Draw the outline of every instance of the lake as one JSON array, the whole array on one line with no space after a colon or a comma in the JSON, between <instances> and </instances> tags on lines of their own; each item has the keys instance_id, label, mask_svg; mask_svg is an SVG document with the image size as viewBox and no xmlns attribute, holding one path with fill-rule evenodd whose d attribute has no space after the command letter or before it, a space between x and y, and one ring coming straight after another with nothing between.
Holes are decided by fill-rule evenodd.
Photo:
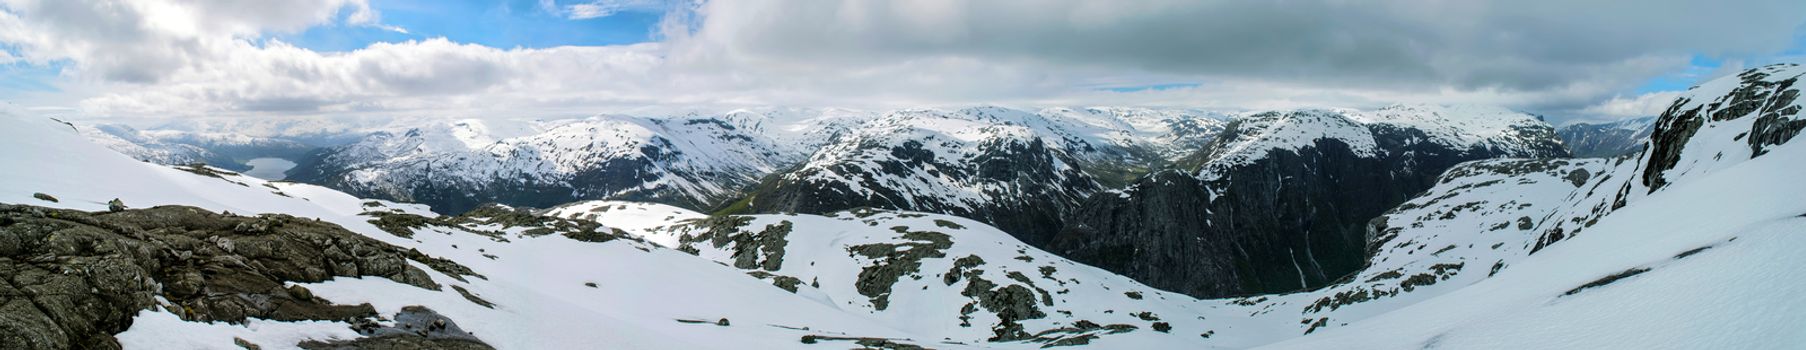
<instances>
[{"instance_id":1,"label":"lake","mask_svg":"<svg viewBox=\"0 0 1806 350\"><path fill-rule=\"evenodd\" d=\"M252 168L243 174L266 180L280 180L285 178L285 172L298 164L282 158L265 157L252 159L245 163Z\"/></svg>"}]
</instances>

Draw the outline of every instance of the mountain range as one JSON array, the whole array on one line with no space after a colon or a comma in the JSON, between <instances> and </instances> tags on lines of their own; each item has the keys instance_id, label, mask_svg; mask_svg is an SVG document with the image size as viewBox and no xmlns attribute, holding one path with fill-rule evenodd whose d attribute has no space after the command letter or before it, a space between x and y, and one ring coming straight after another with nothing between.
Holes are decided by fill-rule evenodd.
<instances>
[{"instance_id":1,"label":"mountain range","mask_svg":"<svg viewBox=\"0 0 1806 350\"><path fill-rule=\"evenodd\" d=\"M1797 251L1806 245L1806 184L1791 177L1806 160L1799 65L1772 65L1707 82L1683 93L1648 126L1552 127L1533 115L1485 106L1398 105L1372 110L1309 109L1231 113L1134 108L914 109L886 112L774 109L668 117L598 116L584 119L516 122L464 120L376 132L309 151L286 181L266 181L205 164L209 150L154 131L109 130L18 116L1 117L0 230L12 238L1 244L0 348L585 348L1037 348L1049 346L1279 348L1762 348L1806 340L1784 325L1799 324Z\"/></svg>"}]
</instances>

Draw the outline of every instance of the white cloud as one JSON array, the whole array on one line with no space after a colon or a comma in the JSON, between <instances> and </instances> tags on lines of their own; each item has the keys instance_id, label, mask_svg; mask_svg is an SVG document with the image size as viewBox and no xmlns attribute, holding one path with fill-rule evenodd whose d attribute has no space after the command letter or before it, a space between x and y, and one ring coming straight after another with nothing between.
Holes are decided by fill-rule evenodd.
<instances>
[{"instance_id":1,"label":"white cloud","mask_svg":"<svg viewBox=\"0 0 1806 350\"><path fill-rule=\"evenodd\" d=\"M398 115L580 114L671 106L706 109L766 105L878 108L983 104L1023 106L1117 104L1255 109L1311 106L1368 107L1397 102L1498 104L1537 112L1629 117L1660 103L1661 95L1612 97L1652 77L1687 67L1691 55L1758 53L1780 50L1806 15L1800 2L1752 3L1733 9L1694 3L1663 5L1552 2L1386 2L1355 4L1332 0L1291 1L1279 7L1266 2L1057 0L1029 5L1008 1L716 1L598 1L564 5L542 0L541 9L572 18L648 8L675 9L663 24L665 41L623 46L503 49L436 39L376 44L349 52L320 53L267 38L270 32L293 32L320 25L386 26L364 0L275 1L270 3L217 0L0 0L0 41L15 48L17 59L35 64L69 60L64 91L86 113L102 116L292 115L376 113ZM1198 83L1197 87L1121 93L1094 89L1152 83Z\"/></svg>"},{"instance_id":2,"label":"white cloud","mask_svg":"<svg viewBox=\"0 0 1806 350\"><path fill-rule=\"evenodd\" d=\"M579 20L606 17L622 12L631 11L662 11L671 8L680 1L670 0L593 0L588 2L563 6L560 12L554 0L541 0L540 4L542 8L562 15L571 20Z\"/></svg>"},{"instance_id":3,"label":"white cloud","mask_svg":"<svg viewBox=\"0 0 1806 350\"><path fill-rule=\"evenodd\" d=\"M1654 116L1659 115L1669 107L1680 93L1679 91L1664 91L1647 93L1632 97L1615 96L1583 110L1589 114L1617 118Z\"/></svg>"}]
</instances>

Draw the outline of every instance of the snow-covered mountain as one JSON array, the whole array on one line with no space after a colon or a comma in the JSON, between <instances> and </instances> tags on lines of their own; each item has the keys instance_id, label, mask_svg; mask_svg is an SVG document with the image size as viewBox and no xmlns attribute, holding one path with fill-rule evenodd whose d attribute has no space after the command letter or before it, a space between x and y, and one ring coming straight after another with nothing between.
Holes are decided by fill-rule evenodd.
<instances>
[{"instance_id":1,"label":"snow-covered mountain","mask_svg":"<svg viewBox=\"0 0 1806 350\"><path fill-rule=\"evenodd\" d=\"M1806 66L1762 67L1692 89L1661 116L1649 150L1617 159L1520 159L1467 161L1432 179L1426 190L1360 224L1362 268L1322 289L1224 299L1193 299L1044 252L977 220L937 214L867 209L816 215L708 215L667 205L626 202L576 202L540 212L486 206L459 216L437 216L422 205L363 199L315 185L265 181L213 168L176 168L141 162L94 144L64 124L37 118L0 118L0 232L0 330L0 348L361 348L402 346L481 349L586 348L1038 348L1052 346L1115 348L1784 348L1803 342L1805 271L1795 266L1806 243L1806 184L1795 176L1806 161L1798 82ZM1216 151L1200 166L1153 176L1239 177L1279 156L1323 152L1390 154L1389 141L1441 150L1451 145L1541 155L1540 128L1470 127L1451 134L1373 126L1405 123L1375 112L1299 111L1252 115L1231 122L1221 146L1266 140L1239 150L1268 152L1266 159ZM1096 197L1148 197L1148 180L1133 188ZM1309 270L1295 259L1280 265L1302 279ZM1237 159L1251 162L1238 168L1208 165ZM1247 189L1204 187L1230 195ZM1315 125L1316 134L1287 129Z\"/></svg>"},{"instance_id":2,"label":"snow-covered mountain","mask_svg":"<svg viewBox=\"0 0 1806 350\"><path fill-rule=\"evenodd\" d=\"M782 173L733 210L784 211L821 213L865 206L972 214L975 207L1002 205L956 192L978 193L1000 183L975 176L1009 177L1001 167L990 173L954 170L984 155L998 164L1024 159L1046 165L1024 165L1025 169L1057 174L1018 181L1020 188L999 193L1019 194L1038 191L1034 204L1073 202L1072 198L1140 174L1171 160L1180 148L1205 142L1221 127L1216 114L1189 110L1102 107L1092 108L1056 108L1035 112L988 107L953 111L907 110L878 115L859 111L767 108L740 110L722 114L666 117L601 116L577 121L528 122L516 132L498 135L491 120L438 121L429 127L377 133L358 142L331 149L301 163L291 179L329 186L359 195L432 204L438 211L455 212L486 202L542 207L583 199L619 199L663 202L705 211L742 197L768 176ZM824 185L822 176L861 177L906 169L947 175L918 181L924 194L907 198L870 194L823 200L792 192L793 184ZM910 164L865 174L851 168L856 162ZM889 154L891 143L925 145L916 153ZM929 159L899 160L903 157L924 157L932 153L939 169L917 169ZM873 183L865 188L894 191L893 184Z\"/></svg>"},{"instance_id":3,"label":"snow-covered mountain","mask_svg":"<svg viewBox=\"0 0 1806 350\"><path fill-rule=\"evenodd\" d=\"M1561 127L1557 132L1575 157L1612 157L1635 153L1643 149L1655 127L1656 117L1643 117L1600 123L1574 123Z\"/></svg>"},{"instance_id":4,"label":"snow-covered mountain","mask_svg":"<svg viewBox=\"0 0 1806 350\"><path fill-rule=\"evenodd\" d=\"M1371 111L1333 110L1302 110L1251 114L1231 120L1226 131L1203 150L1181 161L1184 168L1153 173L1122 190L1093 195L1066 220L1066 227L1051 241L1050 250L1072 259L1124 274L1151 285L1197 296L1217 297L1291 291L1322 286L1364 266L1366 243L1361 230L1366 221L1430 187L1442 171L1463 161L1504 157L1546 158L1567 156L1551 127L1530 115L1497 108L1470 106L1399 105Z\"/></svg>"},{"instance_id":5,"label":"snow-covered mountain","mask_svg":"<svg viewBox=\"0 0 1806 350\"><path fill-rule=\"evenodd\" d=\"M542 207L583 199L623 199L671 203L693 208L706 208L737 197L741 189L757 182L763 176L800 161L806 150L819 145L864 117L854 112L824 111L814 114L791 111L758 112L740 111L716 117L648 118L620 116L600 116L577 120L511 123L480 120L449 121L399 132L377 132L356 143L335 147L305 160L289 174L293 180L325 185L362 196L427 203L444 212L459 212L490 202Z\"/></svg>"}]
</instances>

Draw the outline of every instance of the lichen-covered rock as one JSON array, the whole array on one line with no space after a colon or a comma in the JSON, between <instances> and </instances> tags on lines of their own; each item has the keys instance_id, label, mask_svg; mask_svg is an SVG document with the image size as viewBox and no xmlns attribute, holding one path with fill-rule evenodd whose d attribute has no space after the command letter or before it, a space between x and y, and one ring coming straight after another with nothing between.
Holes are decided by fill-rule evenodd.
<instances>
[{"instance_id":1,"label":"lichen-covered rock","mask_svg":"<svg viewBox=\"0 0 1806 350\"><path fill-rule=\"evenodd\" d=\"M424 288L439 288L421 272L405 262L420 256L328 223L284 215L236 216L219 214L192 207L168 206L97 213L19 205L0 205L0 331L0 349L119 348L112 335L127 329L133 316L165 299L168 308L187 321L243 322L247 319L354 321L376 315L371 305L338 305L286 284L320 282L336 277L383 277Z\"/></svg>"}]
</instances>

